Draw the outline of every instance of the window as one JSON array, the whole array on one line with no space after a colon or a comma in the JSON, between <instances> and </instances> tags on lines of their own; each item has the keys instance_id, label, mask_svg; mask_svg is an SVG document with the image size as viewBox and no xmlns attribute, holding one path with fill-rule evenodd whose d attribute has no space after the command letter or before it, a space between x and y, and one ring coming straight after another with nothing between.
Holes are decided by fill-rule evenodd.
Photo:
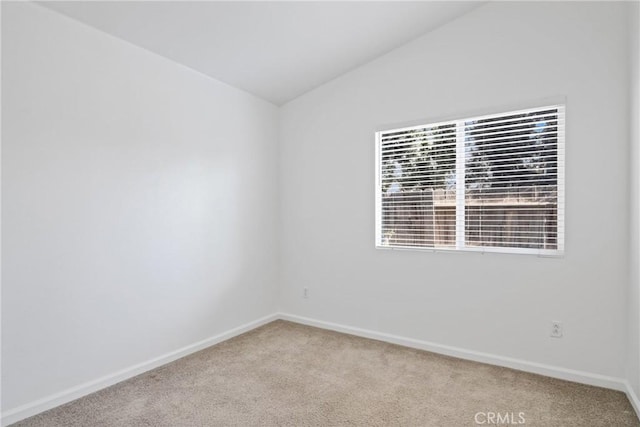
<instances>
[{"instance_id":1,"label":"window","mask_svg":"<svg viewBox=\"0 0 640 427\"><path fill-rule=\"evenodd\" d=\"M549 106L382 131L376 133L376 246L382 248L422 248L558 255L564 251L564 105Z\"/></svg>"}]
</instances>

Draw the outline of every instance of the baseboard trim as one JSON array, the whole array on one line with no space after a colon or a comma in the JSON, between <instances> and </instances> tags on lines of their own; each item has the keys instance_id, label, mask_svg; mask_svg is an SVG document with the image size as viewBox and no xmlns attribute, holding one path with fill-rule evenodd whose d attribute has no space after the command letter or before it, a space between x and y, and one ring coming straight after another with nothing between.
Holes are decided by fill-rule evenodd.
<instances>
[{"instance_id":1,"label":"baseboard trim","mask_svg":"<svg viewBox=\"0 0 640 427\"><path fill-rule=\"evenodd\" d=\"M627 392L629 388L624 379L554 366L481 352L445 345L359 328L280 312L279 317L284 320L372 339L459 358L483 363L505 367L569 381Z\"/></svg>"},{"instance_id":2,"label":"baseboard trim","mask_svg":"<svg viewBox=\"0 0 640 427\"><path fill-rule=\"evenodd\" d=\"M1 425L5 426L77 399L158 367L193 353L224 341L249 331L279 318L278 314L273 314L258 319L209 338L200 341L163 355L102 377L62 391L35 401L4 412L1 418Z\"/></svg>"},{"instance_id":3,"label":"baseboard trim","mask_svg":"<svg viewBox=\"0 0 640 427\"><path fill-rule=\"evenodd\" d=\"M639 419L640 417L640 401L633 388L629 382L625 380L625 382L624 380L626 390L625 391L628 398L638 417Z\"/></svg>"},{"instance_id":4,"label":"baseboard trim","mask_svg":"<svg viewBox=\"0 0 640 427\"><path fill-rule=\"evenodd\" d=\"M5 426L77 399L176 360L203 349L227 340L278 319L377 340L468 360L500 366L570 381L612 389L625 392L640 419L640 401L628 381L619 378L564 368L445 345L345 325L286 313L276 313L258 319L230 330L136 365L62 391L38 400L4 412L1 417L1 425Z\"/></svg>"}]
</instances>

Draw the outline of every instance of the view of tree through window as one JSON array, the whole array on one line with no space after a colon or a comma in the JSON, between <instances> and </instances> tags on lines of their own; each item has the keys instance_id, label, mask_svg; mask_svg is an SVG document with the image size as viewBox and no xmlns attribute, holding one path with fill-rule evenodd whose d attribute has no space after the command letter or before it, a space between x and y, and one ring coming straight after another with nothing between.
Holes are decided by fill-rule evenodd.
<instances>
[{"instance_id":1,"label":"view of tree through window","mask_svg":"<svg viewBox=\"0 0 640 427\"><path fill-rule=\"evenodd\" d=\"M432 204L434 196L440 197L455 196L456 176L456 123L433 126L386 134L381 143L383 148L381 169L382 179L382 190L383 238L385 242L393 242L401 246L427 246L456 244L449 237L445 236L445 229L451 231L455 226L455 216L444 214L438 216L442 223L440 229L434 229L426 220L425 215L433 213L424 212L424 208Z\"/></svg>"},{"instance_id":2,"label":"view of tree through window","mask_svg":"<svg viewBox=\"0 0 640 427\"><path fill-rule=\"evenodd\" d=\"M383 247L467 248L515 248L560 251L558 236L563 234L558 202L562 167L564 106L555 106L387 131L378 133L378 192L377 245Z\"/></svg>"}]
</instances>

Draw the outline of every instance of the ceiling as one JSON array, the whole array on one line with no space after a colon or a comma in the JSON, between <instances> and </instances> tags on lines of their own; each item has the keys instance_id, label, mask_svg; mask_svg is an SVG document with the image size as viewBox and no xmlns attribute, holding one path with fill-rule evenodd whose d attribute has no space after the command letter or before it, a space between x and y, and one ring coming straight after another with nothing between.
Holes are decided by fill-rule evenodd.
<instances>
[{"instance_id":1,"label":"ceiling","mask_svg":"<svg viewBox=\"0 0 640 427\"><path fill-rule=\"evenodd\" d=\"M479 6L477 2L273 2L109 1L40 2L44 6L187 66L207 75L253 94L277 105L281 105L344 73L377 57Z\"/></svg>"}]
</instances>

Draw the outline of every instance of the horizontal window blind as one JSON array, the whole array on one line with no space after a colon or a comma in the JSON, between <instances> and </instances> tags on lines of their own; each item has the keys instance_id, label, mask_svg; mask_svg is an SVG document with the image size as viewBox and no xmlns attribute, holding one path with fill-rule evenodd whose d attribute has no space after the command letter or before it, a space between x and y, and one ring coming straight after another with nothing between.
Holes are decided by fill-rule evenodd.
<instances>
[{"instance_id":1,"label":"horizontal window blind","mask_svg":"<svg viewBox=\"0 0 640 427\"><path fill-rule=\"evenodd\" d=\"M546 254L561 254L564 248L564 105L553 105L544 107L462 119L378 132L376 136L377 177L376 182L376 245L380 247L472 250Z\"/></svg>"}]
</instances>

